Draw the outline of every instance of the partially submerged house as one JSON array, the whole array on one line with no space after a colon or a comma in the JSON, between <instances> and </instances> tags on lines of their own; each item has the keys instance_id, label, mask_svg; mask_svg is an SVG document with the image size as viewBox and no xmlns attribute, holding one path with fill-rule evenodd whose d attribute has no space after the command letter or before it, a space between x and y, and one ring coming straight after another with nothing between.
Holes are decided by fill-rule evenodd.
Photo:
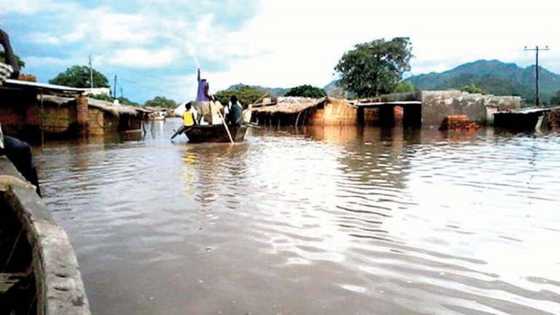
<instances>
[{"instance_id":1,"label":"partially submerged house","mask_svg":"<svg viewBox=\"0 0 560 315\"><path fill-rule=\"evenodd\" d=\"M357 110L348 101L328 97L319 99L299 97L279 97L277 98L265 100L262 104L253 108L253 117L259 124L280 125L292 125L296 126L305 125L355 125L357 120Z\"/></svg>"},{"instance_id":2,"label":"partially submerged house","mask_svg":"<svg viewBox=\"0 0 560 315\"><path fill-rule=\"evenodd\" d=\"M121 105L91 98L87 98L88 109L87 120L87 134L90 136L101 136L108 133L121 132L141 132L144 118L150 111L142 108L131 106ZM43 130L47 133L53 135L62 135L72 133L73 125L77 122L73 119L75 116L74 109L78 107L78 100L73 98L49 95L44 95L42 99L44 118Z\"/></svg>"},{"instance_id":3,"label":"partially submerged house","mask_svg":"<svg viewBox=\"0 0 560 315\"><path fill-rule=\"evenodd\" d=\"M141 132L143 120L149 111L138 107L120 105L89 98L85 95L86 89L81 89L63 86L16 80L7 80L0 88L0 122L4 131L8 134L16 135L28 141L37 142L41 139L52 137L62 137L66 138L88 136L97 136L116 131L128 131Z\"/></svg>"},{"instance_id":4,"label":"partially submerged house","mask_svg":"<svg viewBox=\"0 0 560 315\"><path fill-rule=\"evenodd\" d=\"M295 97L281 97L266 100L253 108L253 117L259 124L278 125L321 125L326 126L339 125L380 125L391 126L400 121L403 126L418 127L422 125L439 126L449 115L465 115L471 120L481 124L493 124L495 113L517 109L521 107L521 98L513 96L499 96L475 94L451 90L453 91L422 91L407 93L395 93L367 99L351 100L338 99L329 97L318 99Z\"/></svg>"}]
</instances>

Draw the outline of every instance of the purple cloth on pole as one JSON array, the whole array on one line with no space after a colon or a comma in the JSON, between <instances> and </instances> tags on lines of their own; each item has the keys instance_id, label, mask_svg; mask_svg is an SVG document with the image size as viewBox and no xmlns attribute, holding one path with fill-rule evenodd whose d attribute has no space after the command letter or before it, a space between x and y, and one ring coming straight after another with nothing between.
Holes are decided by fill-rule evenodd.
<instances>
[{"instance_id":1,"label":"purple cloth on pole","mask_svg":"<svg viewBox=\"0 0 560 315\"><path fill-rule=\"evenodd\" d=\"M206 79L203 79L198 81L198 85L196 101L199 102L207 102L211 100L207 97L205 92L208 86L208 81L207 83Z\"/></svg>"}]
</instances>

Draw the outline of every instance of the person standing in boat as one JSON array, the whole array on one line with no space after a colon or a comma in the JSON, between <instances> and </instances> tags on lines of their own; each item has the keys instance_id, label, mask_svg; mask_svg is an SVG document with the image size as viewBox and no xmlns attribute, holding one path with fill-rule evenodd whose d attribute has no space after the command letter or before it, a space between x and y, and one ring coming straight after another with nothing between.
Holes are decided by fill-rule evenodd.
<instances>
[{"instance_id":1,"label":"person standing in boat","mask_svg":"<svg viewBox=\"0 0 560 315\"><path fill-rule=\"evenodd\" d=\"M172 141L176 136L177 136L189 130L197 124L197 121L194 108L192 106L192 102L189 102L185 104L185 111L183 115L183 126L182 126L175 132L171 138Z\"/></svg>"},{"instance_id":2,"label":"person standing in boat","mask_svg":"<svg viewBox=\"0 0 560 315\"><path fill-rule=\"evenodd\" d=\"M216 102L214 97L209 92L210 88L207 79L201 78L201 73L199 68L197 71L197 80L198 84L196 101L193 105L197 111L201 114L201 119L203 118L209 125L222 123L218 111L223 111L223 106L218 102Z\"/></svg>"}]
</instances>

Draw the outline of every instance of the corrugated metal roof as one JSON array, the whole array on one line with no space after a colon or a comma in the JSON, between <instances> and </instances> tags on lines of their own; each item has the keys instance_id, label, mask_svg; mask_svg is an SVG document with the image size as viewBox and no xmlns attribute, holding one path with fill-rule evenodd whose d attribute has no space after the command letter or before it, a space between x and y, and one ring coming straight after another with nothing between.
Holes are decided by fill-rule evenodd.
<instances>
[{"instance_id":1,"label":"corrugated metal roof","mask_svg":"<svg viewBox=\"0 0 560 315\"><path fill-rule=\"evenodd\" d=\"M87 89L70 87L66 86L50 84L34 82L24 81L12 79L5 80L5 85L9 87L27 87L45 91L46 90L56 92L68 92L72 93L81 94L87 91Z\"/></svg>"}]
</instances>

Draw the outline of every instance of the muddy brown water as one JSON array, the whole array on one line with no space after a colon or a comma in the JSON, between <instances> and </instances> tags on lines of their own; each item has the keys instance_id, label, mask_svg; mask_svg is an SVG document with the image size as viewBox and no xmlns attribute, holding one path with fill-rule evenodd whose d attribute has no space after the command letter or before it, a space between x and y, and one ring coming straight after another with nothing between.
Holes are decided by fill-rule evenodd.
<instances>
[{"instance_id":1,"label":"muddy brown water","mask_svg":"<svg viewBox=\"0 0 560 315\"><path fill-rule=\"evenodd\" d=\"M448 135L432 129L414 130L368 128L253 129L243 145L187 145L179 138L174 145L167 140L179 123L178 119L149 125L145 139L127 141L97 140L86 143L50 143L36 152L46 203L57 221L66 229L76 249L93 314L506 314L560 313L560 135L506 134L487 129L468 135Z\"/></svg>"}]
</instances>

